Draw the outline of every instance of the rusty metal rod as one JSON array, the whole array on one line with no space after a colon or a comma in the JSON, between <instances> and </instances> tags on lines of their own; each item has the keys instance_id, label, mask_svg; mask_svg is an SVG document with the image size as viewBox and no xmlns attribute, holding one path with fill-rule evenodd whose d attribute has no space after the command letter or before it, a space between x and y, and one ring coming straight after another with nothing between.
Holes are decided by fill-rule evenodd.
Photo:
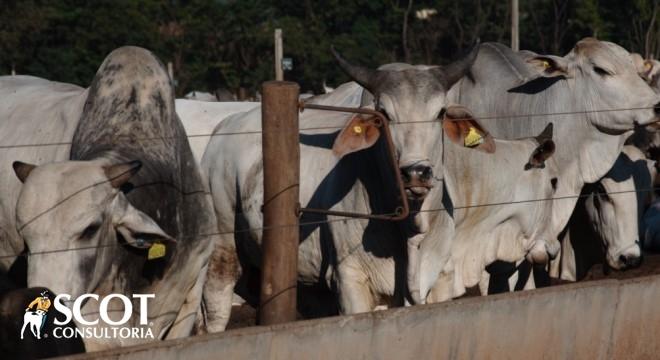
<instances>
[{"instance_id":1,"label":"rusty metal rod","mask_svg":"<svg viewBox=\"0 0 660 360\"><path fill-rule=\"evenodd\" d=\"M259 324L266 325L294 321L296 317L297 268L299 240L299 226L282 226L290 224L298 224L300 161L298 111L299 85L293 82L269 81L262 84L262 141L264 188L263 222L264 226L262 248L263 252L259 316Z\"/></svg>"},{"instance_id":2,"label":"rusty metal rod","mask_svg":"<svg viewBox=\"0 0 660 360\"><path fill-rule=\"evenodd\" d=\"M324 209L310 208L301 208L299 212L315 213L333 216L358 218L393 221L400 221L406 219L409 215L409 206L405 189L398 166L397 158L387 119L381 112L374 110L362 108L338 107L300 102L299 107L301 112L305 109L321 110L371 115L377 119L375 124L385 139L390 164L395 177L395 181L398 189L400 205L395 210L393 214L368 214L349 212L336 211Z\"/></svg>"}]
</instances>

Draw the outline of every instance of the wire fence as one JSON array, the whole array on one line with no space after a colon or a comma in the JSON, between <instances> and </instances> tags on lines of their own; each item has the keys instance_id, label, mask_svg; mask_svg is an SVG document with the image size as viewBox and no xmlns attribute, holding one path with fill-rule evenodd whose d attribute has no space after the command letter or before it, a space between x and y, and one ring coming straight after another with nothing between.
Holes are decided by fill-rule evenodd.
<instances>
[{"instance_id":1,"label":"wire fence","mask_svg":"<svg viewBox=\"0 0 660 360\"><path fill-rule=\"evenodd\" d=\"M491 116L474 116L475 119L481 120L512 119L576 115L584 115L592 113L600 113L630 111L645 110L652 110L656 107L636 107L634 108L602 109L593 110L575 111L549 113L527 114L518 114ZM198 134L186 135L187 138L215 137L220 136L254 135L263 133L262 130L254 130L250 131L226 132L218 132L203 134ZM8 145L0 145L0 149L59 146L72 145L72 142L51 142L47 143L22 144ZM164 141L177 139L177 137L138 137L124 136L128 139L135 142L148 141ZM318 126L314 127L300 128L299 131L330 130L340 130L344 126ZM400 121L389 124L394 126L405 125L409 125L438 122L436 118L435 120L413 121ZM289 131L289 129L283 128L275 131L280 132ZM456 118L457 121L464 120L471 120L468 118ZM321 110L307 109L304 111L323 111Z\"/></svg>"},{"instance_id":2,"label":"wire fence","mask_svg":"<svg viewBox=\"0 0 660 360\"><path fill-rule=\"evenodd\" d=\"M591 194L578 194L558 197L543 198L460 206L455 206L450 209L445 208L427 209L411 211L411 214L461 210L467 209L539 202L581 198L591 196ZM217 232L196 235L195 238L208 237L267 230L275 228L292 227L300 227L359 220L367 220L359 218L353 218L339 217L339 218L305 222L267 227L260 227L241 229L223 232ZM608 109L549 113L474 117L480 120L507 119L555 116L578 115L592 113L644 110L654 109L654 107L639 107L635 108ZM80 251L129 245L134 244L127 241L123 243L118 243L78 247L72 248L52 249L40 251L0 255L0 259L35 256L74 251ZM202 134L186 135L189 138L258 134L263 134L261 130L250 131ZM0 145L0 149L70 145L72 142L54 142L50 143L7 145ZM60 204L78 193L90 188L113 180L124 175L123 173L110 179L87 186L72 194L38 215L38 217L43 216L45 212L51 211ZM630 190L614 192L599 192L603 194L612 195L628 193L653 192L660 189L654 188ZM317 130L338 130L344 127L330 126L300 128L300 131ZM150 141L174 139L176 137L159 137L139 138L127 137L134 141ZM434 122L438 120L431 121L406 121L393 123L390 125L402 125ZM36 218L27 222L21 228L34 221ZM379 214L391 216L397 213ZM305 111L314 111L312 108ZM287 128L280 131L289 131Z\"/></svg>"},{"instance_id":3,"label":"wire fence","mask_svg":"<svg viewBox=\"0 0 660 360\"><path fill-rule=\"evenodd\" d=\"M492 203L460 206L456 206L449 208L424 209L409 212L412 216L421 213L463 210L477 208L500 206L529 203L585 198L591 196L592 192L587 194L569 195L565 196L523 200L506 202L498 202ZM327 224L337 222L355 221L358 220L369 221L368 219L360 218L355 218L339 217L339 218L323 220L302 222L295 224L287 224L265 227L256 227L220 232L216 232L197 235L193 238L211 237L223 235L244 233L268 230L280 228L301 227ZM125 245L118 242L117 243L100 245L61 249L55 249L33 252L25 252L17 254L5 255L0 255L0 259L32 256L74 251L90 250L99 248L118 247ZM608 192L598 192L598 194L611 196L611 195L635 193L660 191L660 187L651 187L653 188L631 190L627 190ZM381 215L392 216L397 213L381 214ZM129 245L137 243L128 241L124 243ZM377 220L381 222L387 220Z\"/></svg>"}]
</instances>

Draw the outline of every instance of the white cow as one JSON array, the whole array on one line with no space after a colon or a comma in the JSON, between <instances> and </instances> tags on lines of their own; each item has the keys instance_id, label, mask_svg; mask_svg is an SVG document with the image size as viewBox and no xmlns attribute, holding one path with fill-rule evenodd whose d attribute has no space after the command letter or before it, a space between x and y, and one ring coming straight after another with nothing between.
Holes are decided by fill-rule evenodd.
<instances>
[{"instance_id":1,"label":"white cow","mask_svg":"<svg viewBox=\"0 0 660 360\"><path fill-rule=\"evenodd\" d=\"M241 113L251 110L260 105L256 102L211 102L181 99L177 99L175 103L176 111L181 120L187 135L194 156L197 163L201 163L201 159L215 127L224 119L234 114Z\"/></svg>"},{"instance_id":2,"label":"white cow","mask_svg":"<svg viewBox=\"0 0 660 360\"><path fill-rule=\"evenodd\" d=\"M513 138L535 135L549 123L554 123L557 142L556 160L560 171L555 197L563 198L554 202L551 222L554 236L559 237L567 225L584 184L598 181L612 168L623 147L625 141L636 125L646 125L660 120L660 94L655 93L640 77L629 53L618 45L593 39L584 39L576 44L573 50L564 57L523 52L517 53L500 44L488 43L481 46L478 57L470 71L470 76L466 76L451 89L448 95L452 100L465 105L478 115L496 117L488 122L492 135L503 138Z\"/></svg>"},{"instance_id":3,"label":"white cow","mask_svg":"<svg viewBox=\"0 0 660 360\"><path fill-rule=\"evenodd\" d=\"M218 100L216 96L212 94L207 92L196 91L192 91L185 95L184 94L184 99L195 101L212 102L217 102Z\"/></svg>"},{"instance_id":4,"label":"white cow","mask_svg":"<svg viewBox=\"0 0 660 360\"><path fill-rule=\"evenodd\" d=\"M551 125L536 138L513 140L495 140L497 153L487 157L476 154L467 154L463 149L450 145L445 148L444 166L446 170L445 185L449 196L445 199L429 198L434 208L447 208L455 222L455 235L450 253L453 268L443 269L439 277L428 270L422 273L421 286L422 297L428 293L427 301L432 302L442 301L463 295L467 289L487 280L488 276L484 272L487 266L497 260L512 262L518 262L526 258L535 263L547 263L549 254L557 253L559 245L549 233L553 202L547 200L552 198L556 189L558 170L553 159L547 160L555 151ZM448 255L447 251L430 250L423 247L438 247L440 243L424 239L421 244L425 258L421 261L424 268L432 268L432 263ZM432 222L430 231L425 235L432 238L436 229L442 229ZM433 284L434 277L439 279Z\"/></svg>"},{"instance_id":5,"label":"white cow","mask_svg":"<svg viewBox=\"0 0 660 360\"><path fill-rule=\"evenodd\" d=\"M141 48L124 47L114 51L107 57L87 90L78 87L31 77L0 77L0 145L10 147L0 152L0 165L4 170L0 176L0 186L4 194L0 199L0 254L8 256L28 251L27 286L47 286L55 292L68 294L75 298L83 294L155 294L148 307L149 325L156 339L182 337L190 334L199 304L208 261L216 225L211 202L186 138L185 132L174 111L174 92L165 70L153 54ZM86 350L93 350L140 342L145 340L118 337L111 339L85 338ZM85 301L82 311L87 317L99 315L99 301ZM110 317L114 320L122 313L123 305L111 302ZM7 271L15 258L3 258L2 271ZM161 247L160 258L146 249L157 244ZM126 326L138 325L139 317L136 311ZM79 328L108 326L102 322L95 324L77 324Z\"/></svg>"},{"instance_id":6,"label":"white cow","mask_svg":"<svg viewBox=\"0 0 660 360\"><path fill-rule=\"evenodd\" d=\"M554 260L551 276L571 281L581 280L592 265L605 262L611 269L622 270L639 265L641 261L641 241L645 232L642 220L642 216L653 199L653 185L656 174L655 161L648 160L640 150L633 146L626 145L613 167L603 178L594 184L586 184L567 228L567 237L563 240L561 257Z\"/></svg>"},{"instance_id":7,"label":"white cow","mask_svg":"<svg viewBox=\"0 0 660 360\"><path fill-rule=\"evenodd\" d=\"M324 222L331 219L323 215L302 214L301 223L315 222L301 228L301 243L299 255L299 281L304 284L320 284L335 289L341 313L370 312L378 303L403 304L403 299L419 288L416 282L420 268L419 246L408 241L409 235L428 231L425 217L415 211L404 225L374 220L355 220ZM431 188L444 173L444 168L431 166L442 154L442 128L457 135L451 139L463 144L469 129L478 140L474 147L487 151L494 151L493 141L473 118L459 121L441 116L441 111L450 105L443 100L445 90L466 71L474 58L472 54L468 57L446 67L408 66L395 70L372 70L352 65L337 56L340 65L354 79L377 96L379 107L388 115L394 143L399 155L398 166L406 180L406 190L414 210L420 209L427 194L443 191L441 187ZM378 131L368 119L345 114L307 109L300 116L301 170L300 198L302 206L377 214L391 213L396 205L396 191ZM261 137L258 133L248 138L247 135L211 139L201 163L208 176L216 212L220 216L219 232L225 234L217 245L205 290L205 311L208 331L223 330L229 316L232 291L239 272L236 262L236 245L243 256L242 265L260 266L261 218L262 188ZM215 129L216 133L261 131L261 109L255 109L242 116L226 119ZM311 101L333 105L356 106L363 90L355 84L348 84ZM439 237L438 241L449 241L451 237ZM413 126L402 124L409 121L418 123Z\"/></svg>"}]
</instances>

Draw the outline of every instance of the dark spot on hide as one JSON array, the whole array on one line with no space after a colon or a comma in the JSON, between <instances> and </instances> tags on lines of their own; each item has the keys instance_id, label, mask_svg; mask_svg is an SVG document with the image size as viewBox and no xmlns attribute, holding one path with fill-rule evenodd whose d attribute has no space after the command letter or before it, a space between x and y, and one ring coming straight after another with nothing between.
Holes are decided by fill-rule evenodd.
<instances>
[{"instance_id":1,"label":"dark spot on hide","mask_svg":"<svg viewBox=\"0 0 660 360\"><path fill-rule=\"evenodd\" d=\"M97 255L83 255L81 254L77 256L82 256L84 259L80 262L77 274L80 278L80 281L84 284L89 284L92 278L97 260Z\"/></svg>"},{"instance_id":2,"label":"dark spot on hide","mask_svg":"<svg viewBox=\"0 0 660 360\"><path fill-rule=\"evenodd\" d=\"M133 86L131 90L131 92L129 98L126 103L126 108L136 105L137 99L137 91L135 86Z\"/></svg>"},{"instance_id":3,"label":"dark spot on hide","mask_svg":"<svg viewBox=\"0 0 660 360\"><path fill-rule=\"evenodd\" d=\"M538 77L532 80L512 88L507 91L510 93L514 93L535 94L539 93L545 90L557 82L566 79L564 76L556 76L554 77Z\"/></svg>"},{"instance_id":4,"label":"dark spot on hide","mask_svg":"<svg viewBox=\"0 0 660 360\"><path fill-rule=\"evenodd\" d=\"M332 149L335 141L340 131L338 131L328 134L305 134L301 133L299 136L299 143L307 146L318 147L328 149Z\"/></svg>"},{"instance_id":5,"label":"dark spot on hide","mask_svg":"<svg viewBox=\"0 0 660 360\"><path fill-rule=\"evenodd\" d=\"M123 64L117 63L111 63L102 68L99 72L99 74L97 74L97 77L103 77L108 76L106 77L111 77L118 72L124 68Z\"/></svg>"}]
</instances>

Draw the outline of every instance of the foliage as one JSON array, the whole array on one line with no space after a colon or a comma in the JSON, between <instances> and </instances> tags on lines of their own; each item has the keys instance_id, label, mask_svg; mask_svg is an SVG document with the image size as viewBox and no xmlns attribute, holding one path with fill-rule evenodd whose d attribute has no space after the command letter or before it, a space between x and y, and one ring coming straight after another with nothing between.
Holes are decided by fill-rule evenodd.
<instances>
[{"instance_id":1,"label":"foliage","mask_svg":"<svg viewBox=\"0 0 660 360\"><path fill-rule=\"evenodd\" d=\"M293 58L294 68L284 76L300 83L304 91L322 92L322 84L336 85L348 79L334 64L329 49L332 44L349 60L374 68L383 63L408 60L415 63L445 64L464 52L475 40L509 42L510 11L507 0L305 0L295 2L280 0L21 0L3 0L0 4L0 74L9 74L13 67L17 72L87 86L105 56L113 49L123 45L137 45L153 50L164 62L172 62L179 96L193 89L206 91L227 88L236 93L241 89L254 94L261 82L273 78L273 30L283 28L285 56ZM655 57L660 56L659 0L520 0L521 48L543 53L565 54L581 37L592 36L618 43L632 51ZM416 14L424 9L436 11L425 18Z\"/></svg>"}]
</instances>

